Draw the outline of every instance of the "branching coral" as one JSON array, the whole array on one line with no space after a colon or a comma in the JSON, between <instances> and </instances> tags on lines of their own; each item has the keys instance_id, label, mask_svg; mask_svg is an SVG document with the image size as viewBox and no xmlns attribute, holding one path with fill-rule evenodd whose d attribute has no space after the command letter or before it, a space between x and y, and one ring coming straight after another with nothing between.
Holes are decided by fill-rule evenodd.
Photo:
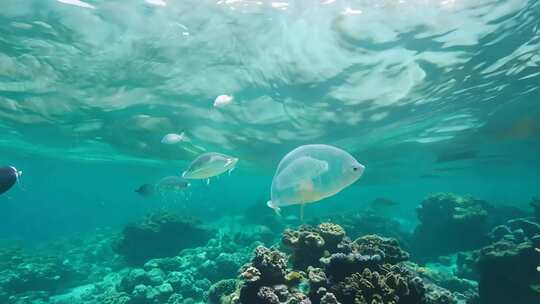
<instances>
[{"instance_id":1,"label":"branching coral","mask_svg":"<svg viewBox=\"0 0 540 304\"><path fill-rule=\"evenodd\" d=\"M361 237L354 242L357 247L357 252L364 255L380 255L385 262L394 264L399 262L409 260L409 254L401 249L397 240L390 238L386 238L380 237L376 235L368 235Z\"/></svg>"}]
</instances>

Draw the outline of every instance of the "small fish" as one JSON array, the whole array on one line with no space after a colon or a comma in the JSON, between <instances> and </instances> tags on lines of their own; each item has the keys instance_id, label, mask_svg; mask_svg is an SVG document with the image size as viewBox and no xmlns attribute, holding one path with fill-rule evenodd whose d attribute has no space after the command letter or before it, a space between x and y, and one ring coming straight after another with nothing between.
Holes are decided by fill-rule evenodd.
<instances>
[{"instance_id":1,"label":"small fish","mask_svg":"<svg viewBox=\"0 0 540 304\"><path fill-rule=\"evenodd\" d=\"M208 152L202 154L192 161L187 170L182 173L182 177L188 179L206 179L209 184L209 178L216 176L228 171L232 171L235 167L239 159L237 158L222 154L213 152Z\"/></svg>"},{"instance_id":2,"label":"small fish","mask_svg":"<svg viewBox=\"0 0 540 304\"><path fill-rule=\"evenodd\" d=\"M419 176L421 177L419 178L426 179L436 179L440 178L440 175L432 174L424 174Z\"/></svg>"},{"instance_id":3,"label":"small fish","mask_svg":"<svg viewBox=\"0 0 540 304\"><path fill-rule=\"evenodd\" d=\"M134 191L144 197L148 197L152 196L155 192L155 186L151 184L144 184Z\"/></svg>"},{"instance_id":4,"label":"small fish","mask_svg":"<svg viewBox=\"0 0 540 304\"><path fill-rule=\"evenodd\" d=\"M12 188L19 180L19 179L22 175L22 171L18 171L15 167L11 166L7 166L9 167L0 167L0 194L2 194L6 192Z\"/></svg>"},{"instance_id":5,"label":"small fish","mask_svg":"<svg viewBox=\"0 0 540 304\"><path fill-rule=\"evenodd\" d=\"M169 176L162 179L158 182L156 186L157 190L162 191L179 191L189 187L190 183L186 180L180 177L176 176Z\"/></svg>"},{"instance_id":6,"label":"small fish","mask_svg":"<svg viewBox=\"0 0 540 304\"><path fill-rule=\"evenodd\" d=\"M467 170L471 168L472 167L443 167L441 168L434 168L435 171L441 172L445 172L458 171Z\"/></svg>"},{"instance_id":7,"label":"small fish","mask_svg":"<svg viewBox=\"0 0 540 304\"><path fill-rule=\"evenodd\" d=\"M162 138L161 143L164 144L172 145L173 144L177 144L181 142L188 142L189 140L185 133L186 132L181 132L180 134L172 133L167 134Z\"/></svg>"},{"instance_id":8,"label":"small fish","mask_svg":"<svg viewBox=\"0 0 540 304\"><path fill-rule=\"evenodd\" d=\"M361 164L351 155L347 152L333 146L317 144L301 146L288 153L280 162L272 181L271 190L271 200L267 202L267 206L273 209L277 213L281 212L279 207L293 205L301 205L301 210L300 219L303 220L303 204L316 202L336 194L356 181L361 177L364 171L365 167Z\"/></svg>"},{"instance_id":9,"label":"small fish","mask_svg":"<svg viewBox=\"0 0 540 304\"><path fill-rule=\"evenodd\" d=\"M78 0L57 0L57 2L63 3L65 4L72 5L84 8L95 9L95 6L92 5L88 3Z\"/></svg>"},{"instance_id":10,"label":"small fish","mask_svg":"<svg viewBox=\"0 0 540 304\"><path fill-rule=\"evenodd\" d=\"M375 215L381 216L385 216L389 215L389 213L394 212L395 212L395 207L399 205L398 203L390 199L380 197L375 199L368 204L367 209L368 213Z\"/></svg>"},{"instance_id":11,"label":"small fish","mask_svg":"<svg viewBox=\"0 0 540 304\"><path fill-rule=\"evenodd\" d=\"M146 3L151 5L160 6L167 6L167 3L163 0L145 0Z\"/></svg>"},{"instance_id":12,"label":"small fish","mask_svg":"<svg viewBox=\"0 0 540 304\"><path fill-rule=\"evenodd\" d=\"M225 106L232 104L234 97L229 95L220 95L215 98L213 106L217 108Z\"/></svg>"},{"instance_id":13,"label":"small fish","mask_svg":"<svg viewBox=\"0 0 540 304\"><path fill-rule=\"evenodd\" d=\"M397 206L398 204L398 203L394 201L387 198L384 198L380 197L375 199L370 203L371 206L386 207L390 207Z\"/></svg>"}]
</instances>

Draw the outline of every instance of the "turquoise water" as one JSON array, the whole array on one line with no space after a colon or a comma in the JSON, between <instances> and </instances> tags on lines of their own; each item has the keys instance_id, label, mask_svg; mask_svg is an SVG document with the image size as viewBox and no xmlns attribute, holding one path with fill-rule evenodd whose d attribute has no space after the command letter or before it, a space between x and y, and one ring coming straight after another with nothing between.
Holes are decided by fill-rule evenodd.
<instances>
[{"instance_id":1,"label":"turquoise water","mask_svg":"<svg viewBox=\"0 0 540 304\"><path fill-rule=\"evenodd\" d=\"M13 166L24 172L19 184L0 196L0 240L6 250L15 244L36 255L50 251L50 244L62 240L64 248L91 247L95 239L115 238L127 224L141 221L147 215L166 211L182 217L192 217L226 235L243 229L256 231L261 225L271 227L274 239L264 245L278 244L282 229L300 225L298 205L284 208L282 218L276 218L266 205L274 172L283 155L301 145L318 143L336 146L352 154L367 170L359 180L336 195L305 207L305 223L316 225L325 220L373 212L385 220L394 220L411 235L419 223L417 208L430 193L449 192L484 200L496 208L515 207L534 223L530 200L540 192L540 2L533 0L314 1L206 1L3 0L0 17L0 166ZM144 198L133 191L144 183L156 183L165 176L180 175L200 152L196 147L240 158L234 171L207 182L194 180L188 189ZM55 299L75 286L98 283L108 274L133 266L106 260L118 258L113 251L85 262L101 269L90 279L49 290L39 287L15 291L0 284L0 303L99 303L105 300ZM160 143L165 133L186 133L192 142L170 145ZM414 248L414 237L399 239L417 264L427 263ZM215 97L224 94L235 97L231 105L213 107ZM192 300L173 300L182 303L205 301L203 294L189 295L175 289L175 293ZM372 210L372 201L381 197L395 203ZM238 250L248 262L252 247L236 244ZM174 303L169 298L127 303ZM538 303L533 296L510 304ZM530 280L540 286L540 278L533 273ZM46 295L36 296L35 292L45 290ZM506 221L489 223L492 228ZM195 273L196 277L209 277L204 273ZM278 222L277 229L266 221ZM80 244L71 238L88 240Z\"/></svg>"}]
</instances>

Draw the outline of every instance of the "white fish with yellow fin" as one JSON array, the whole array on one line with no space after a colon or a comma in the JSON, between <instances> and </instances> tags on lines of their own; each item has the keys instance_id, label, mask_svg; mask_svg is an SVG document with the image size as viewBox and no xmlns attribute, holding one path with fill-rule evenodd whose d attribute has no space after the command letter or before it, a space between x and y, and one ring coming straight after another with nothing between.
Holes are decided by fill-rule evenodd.
<instances>
[{"instance_id":1,"label":"white fish with yellow fin","mask_svg":"<svg viewBox=\"0 0 540 304\"><path fill-rule=\"evenodd\" d=\"M333 146L318 144L301 146L288 153L280 162L273 178L271 188L271 200L267 202L267 206L271 208L279 214L280 207L292 205L301 205L301 219L303 219L303 208L306 203L316 202L334 195L358 180L363 174L365 167L361 164L351 155L347 152Z\"/></svg>"},{"instance_id":2,"label":"white fish with yellow fin","mask_svg":"<svg viewBox=\"0 0 540 304\"><path fill-rule=\"evenodd\" d=\"M208 152L202 154L192 161L187 170L183 172L182 177L186 179L205 179L208 184L210 178L221 174L227 172L231 172L235 167L239 159L238 158L219 153L213 152Z\"/></svg>"}]
</instances>

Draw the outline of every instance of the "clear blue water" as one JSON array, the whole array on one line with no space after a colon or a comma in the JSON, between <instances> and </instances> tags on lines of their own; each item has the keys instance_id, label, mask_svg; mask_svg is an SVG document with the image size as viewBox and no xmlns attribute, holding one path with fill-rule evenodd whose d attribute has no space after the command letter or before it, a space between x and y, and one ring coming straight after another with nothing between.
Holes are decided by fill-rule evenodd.
<instances>
[{"instance_id":1,"label":"clear blue water","mask_svg":"<svg viewBox=\"0 0 540 304\"><path fill-rule=\"evenodd\" d=\"M233 218L255 203L265 210L273 174L280 159L289 151L302 144L321 143L337 146L353 154L367 169L361 180L332 198L306 206L306 218L365 209L374 198L385 197L398 202L386 215L413 229L417 222L415 208L426 195L436 192L450 192L477 197L496 205L514 206L528 211L530 198L540 193L540 1L524 0L281 1L120 1L88 0L71 4L52 0L1 1L0 20L0 165L13 165L24 172L20 185L0 197L0 240L39 244L59 237L91 232L107 226L117 230L149 213L165 209L199 218L207 223ZM197 155L190 145L161 145L164 134L186 132L197 146L241 158L235 171L210 183L196 182L183 196L143 198L133 192L139 185L182 172ZM219 108L212 107L215 98L222 94L234 95L233 104ZM284 209L285 215L298 215L298 207Z\"/></svg>"}]
</instances>

